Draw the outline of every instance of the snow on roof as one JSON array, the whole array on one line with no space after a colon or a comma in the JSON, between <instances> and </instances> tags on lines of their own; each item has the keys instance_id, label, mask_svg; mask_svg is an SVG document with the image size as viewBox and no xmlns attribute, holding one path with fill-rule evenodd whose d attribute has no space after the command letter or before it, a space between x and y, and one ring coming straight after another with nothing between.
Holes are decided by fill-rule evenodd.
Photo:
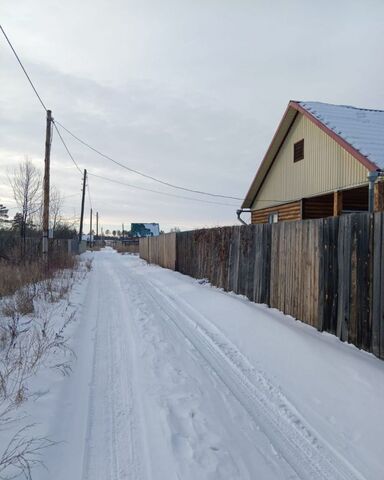
<instances>
[{"instance_id":1,"label":"snow on roof","mask_svg":"<svg viewBox=\"0 0 384 480\"><path fill-rule=\"evenodd\" d=\"M157 223L132 223L131 226L131 232L133 236L140 237L155 236L159 236L160 232L159 224Z\"/></svg>"},{"instance_id":2,"label":"snow on roof","mask_svg":"<svg viewBox=\"0 0 384 480\"><path fill-rule=\"evenodd\" d=\"M335 105L318 102L310 102L300 101L299 104L317 119L338 135L380 168L384 170L384 111L366 109L343 105Z\"/></svg>"},{"instance_id":3,"label":"snow on roof","mask_svg":"<svg viewBox=\"0 0 384 480\"><path fill-rule=\"evenodd\" d=\"M144 226L149 230L150 230L153 236L159 236L160 232L159 228L159 224L157 223L145 223Z\"/></svg>"}]
</instances>

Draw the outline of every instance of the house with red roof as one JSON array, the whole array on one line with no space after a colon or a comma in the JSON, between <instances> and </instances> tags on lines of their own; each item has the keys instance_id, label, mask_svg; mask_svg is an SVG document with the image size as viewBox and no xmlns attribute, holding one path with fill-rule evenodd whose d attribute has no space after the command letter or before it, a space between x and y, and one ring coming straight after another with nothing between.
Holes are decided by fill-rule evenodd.
<instances>
[{"instance_id":1,"label":"house with red roof","mask_svg":"<svg viewBox=\"0 0 384 480\"><path fill-rule=\"evenodd\" d=\"M242 211L251 211L252 223L261 223L319 218L339 215L343 213L365 211L382 211L384 206L384 191L381 173L384 169L384 111L314 102L291 101L288 106L246 196L242 205Z\"/></svg>"}]
</instances>

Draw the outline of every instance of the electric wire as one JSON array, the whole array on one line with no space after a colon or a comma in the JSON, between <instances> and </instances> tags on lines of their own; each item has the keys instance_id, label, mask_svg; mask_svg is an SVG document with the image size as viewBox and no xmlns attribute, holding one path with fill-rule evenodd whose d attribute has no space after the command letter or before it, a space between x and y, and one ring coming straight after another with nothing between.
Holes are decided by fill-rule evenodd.
<instances>
[{"instance_id":1,"label":"electric wire","mask_svg":"<svg viewBox=\"0 0 384 480\"><path fill-rule=\"evenodd\" d=\"M195 201L203 203L213 204L225 206L238 207L238 205L224 203L211 201L174 194L166 192L163 192L138 186L113 179L103 176L92 173L87 170L87 176L93 176L107 181L116 183L121 185L126 186L140 190L146 191L157 194L178 198ZM68 154L76 167L81 174L83 173L70 151L59 130L60 130L56 125L56 123L63 127L58 122L53 120L53 122L61 140ZM89 191L89 185L87 180L87 186L90 203L91 203L91 199Z\"/></svg>"},{"instance_id":2,"label":"electric wire","mask_svg":"<svg viewBox=\"0 0 384 480\"><path fill-rule=\"evenodd\" d=\"M54 119L53 118L52 122L57 132L59 137L67 152L70 158L81 175L83 175L83 171L80 168L78 164L71 153L59 130Z\"/></svg>"},{"instance_id":3,"label":"electric wire","mask_svg":"<svg viewBox=\"0 0 384 480\"><path fill-rule=\"evenodd\" d=\"M82 144L102 157L131 172L159 183L169 187L202 195L238 200L242 200L242 198L238 197L212 193L188 188L173 184L144 173L138 170L132 168L114 159L108 155L102 152L80 138L73 133L62 124L56 120L56 122L59 126L75 139Z\"/></svg>"},{"instance_id":4,"label":"electric wire","mask_svg":"<svg viewBox=\"0 0 384 480\"><path fill-rule=\"evenodd\" d=\"M103 176L92 173L87 171L88 175L114 183L118 184L132 188L149 192L162 195L188 200L204 203L211 204L226 206L234 207L238 207L238 205L222 203L223 202L218 202L189 197L184 196L150 189L143 187L141 187L131 184Z\"/></svg>"},{"instance_id":5,"label":"electric wire","mask_svg":"<svg viewBox=\"0 0 384 480\"><path fill-rule=\"evenodd\" d=\"M104 180L133 188L140 190L147 191L153 193L171 197L178 198L195 201L203 203L220 205L225 206L238 207L238 205L217 202L184 196L155 190L146 188L123 182L113 179L92 173L87 170L87 176L92 176L97 177ZM78 164L75 160L60 132L56 125L59 122L54 122L54 124L61 140L67 152L78 171L83 175L83 173ZM87 184L88 187L88 181Z\"/></svg>"},{"instance_id":6,"label":"electric wire","mask_svg":"<svg viewBox=\"0 0 384 480\"><path fill-rule=\"evenodd\" d=\"M52 119L54 127L70 158L81 175L83 175L82 171L72 155L57 126L58 125L66 131L70 135L79 142L99 155L125 169L131 172L159 183L169 187L186 191L193 193L242 201L244 199L239 197L216 194L187 188L172 184L129 167L121 163L109 156L98 150L77 136L59 122ZM87 174L112 182L127 186L133 188L159 194L190 200L206 203L216 204L226 206L236 206L234 205L226 204L181 196L174 194L152 190L100 176L92 173ZM44 110L47 111L47 108L30 77L20 58L12 44L2 25L0 23L0 29L5 39L12 51L28 81ZM279 200L261 199L258 201L267 202L285 202L288 200ZM359 182L349 186L350 187L363 185L367 182ZM328 191L317 192L317 195L331 193ZM89 186L87 182L89 199L91 204ZM14 206L9 209L14 209ZM52 144L52 135L51 142Z\"/></svg>"},{"instance_id":7,"label":"electric wire","mask_svg":"<svg viewBox=\"0 0 384 480\"><path fill-rule=\"evenodd\" d=\"M3 25L0 25L0 29L4 36L6 40L17 60L33 90L44 110L47 111L47 108L33 83L22 62L7 35L2 26Z\"/></svg>"},{"instance_id":8,"label":"electric wire","mask_svg":"<svg viewBox=\"0 0 384 480\"><path fill-rule=\"evenodd\" d=\"M195 201L203 203L213 204L225 206L238 207L238 205L224 203L211 201L174 194L146 188L123 182L103 176L92 173L87 170L87 174L104 180L132 188L166 196L178 198ZM260 199L259 202L276 203L285 203L295 200L279 199ZM67 151L80 172L82 173L70 152L64 141L63 142ZM350 185L350 187L355 187L360 186L366 184L366 182L357 182L354 184ZM324 190L316 193L316 195L331 193L329 190Z\"/></svg>"},{"instance_id":9,"label":"electric wire","mask_svg":"<svg viewBox=\"0 0 384 480\"><path fill-rule=\"evenodd\" d=\"M210 196L214 197L225 198L236 200L243 200L239 197L218 194L197 190L191 189L170 183L157 178L127 166L100 151L77 136L60 123L52 119L52 122L58 134L60 139L72 161L81 175L83 173L75 160L64 140L56 124L60 125L67 133L85 146L104 158L129 171L136 174L169 187L197 194ZM29 75L20 58L12 44L3 27L0 25L1 31L25 75L34 92L45 111L47 111L47 108L36 88Z\"/></svg>"},{"instance_id":10,"label":"electric wire","mask_svg":"<svg viewBox=\"0 0 384 480\"><path fill-rule=\"evenodd\" d=\"M0 29L4 36L7 42L18 62L26 77L32 88L40 103L43 107L46 112L47 108L30 77L19 56L13 46L2 25L0 25ZM65 142L60 132L55 123L54 119L51 120L55 129L69 156L81 174L83 173L74 159ZM50 143L52 144L52 134Z\"/></svg>"}]
</instances>

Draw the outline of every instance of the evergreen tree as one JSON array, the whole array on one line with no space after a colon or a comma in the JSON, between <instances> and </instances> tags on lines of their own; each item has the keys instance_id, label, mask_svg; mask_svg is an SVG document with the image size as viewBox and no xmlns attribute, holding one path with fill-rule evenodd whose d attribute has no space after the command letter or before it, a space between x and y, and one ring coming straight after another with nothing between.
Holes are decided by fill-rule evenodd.
<instances>
[{"instance_id":1,"label":"evergreen tree","mask_svg":"<svg viewBox=\"0 0 384 480\"><path fill-rule=\"evenodd\" d=\"M0 204L0 221L4 220L8 218L8 209L2 204Z\"/></svg>"}]
</instances>

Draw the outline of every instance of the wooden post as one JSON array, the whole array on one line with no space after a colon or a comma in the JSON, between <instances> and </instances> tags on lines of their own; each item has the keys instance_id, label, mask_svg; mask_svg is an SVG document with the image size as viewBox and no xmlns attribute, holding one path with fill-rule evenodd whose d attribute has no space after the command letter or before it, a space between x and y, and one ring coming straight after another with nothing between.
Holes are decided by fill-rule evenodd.
<instances>
[{"instance_id":1,"label":"wooden post","mask_svg":"<svg viewBox=\"0 0 384 480\"><path fill-rule=\"evenodd\" d=\"M343 203L342 198L342 191L336 191L335 193L334 191L333 206L333 216L340 216L342 212Z\"/></svg>"},{"instance_id":2,"label":"wooden post","mask_svg":"<svg viewBox=\"0 0 384 480\"><path fill-rule=\"evenodd\" d=\"M377 212L382 212L384 209L384 182L382 181L377 181L374 186L374 211Z\"/></svg>"},{"instance_id":3,"label":"wooden post","mask_svg":"<svg viewBox=\"0 0 384 480\"><path fill-rule=\"evenodd\" d=\"M45 162L44 179L44 183L43 190L44 188L43 203L43 232L42 251L43 259L44 263L48 264L48 252L49 222L49 208L50 174L50 160L51 144L52 122L52 114L51 110L47 110L46 123L46 130L45 153Z\"/></svg>"},{"instance_id":4,"label":"wooden post","mask_svg":"<svg viewBox=\"0 0 384 480\"><path fill-rule=\"evenodd\" d=\"M91 207L90 212L90 237L89 241L90 243L90 247L92 247L92 222L93 212Z\"/></svg>"},{"instance_id":5,"label":"wooden post","mask_svg":"<svg viewBox=\"0 0 384 480\"><path fill-rule=\"evenodd\" d=\"M83 228L84 210L85 196L86 180L87 176L87 171L85 168L83 176L83 178L82 199L81 210L80 224L79 235L79 242L83 241L82 240Z\"/></svg>"},{"instance_id":6,"label":"wooden post","mask_svg":"<svg viewBox=\"0 0 384 480\"><path fill-rule=\"evenodd\" d=\"M96 212L96 237L98 240L98 225L99 221L98 216L98 212Z\"/></svg>"}]
</instances>

